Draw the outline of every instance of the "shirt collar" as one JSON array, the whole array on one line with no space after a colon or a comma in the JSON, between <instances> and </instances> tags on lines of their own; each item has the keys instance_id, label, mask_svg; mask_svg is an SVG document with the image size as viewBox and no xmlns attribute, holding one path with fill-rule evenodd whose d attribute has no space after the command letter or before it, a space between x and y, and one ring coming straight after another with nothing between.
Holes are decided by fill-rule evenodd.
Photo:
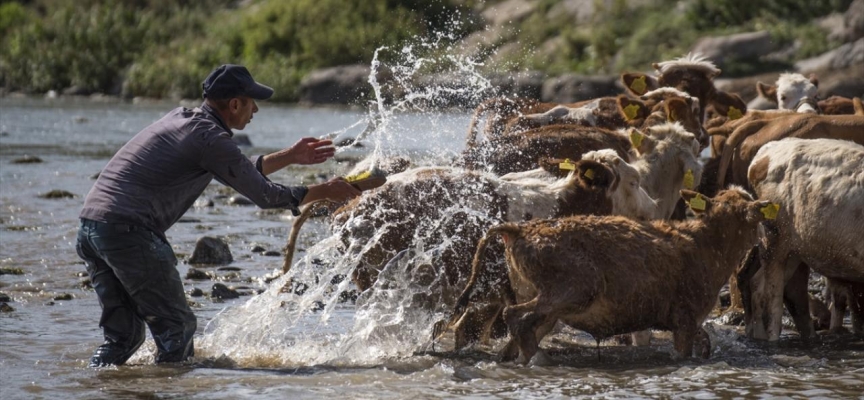
<instances>
[{"instance_id":1,"label":"shirt collar","mask_svg":"<svg viewBox=\"0 0 864 400\"><path fill-rule=\"evenodd\" d=\"M205 101L204 101L200 107L201 110L215 118L219 125L225 129L229 135L229 137L233 137L233 132L227 125L221 117L219 113L214 109Z\"/></svg>"}]
</instances>

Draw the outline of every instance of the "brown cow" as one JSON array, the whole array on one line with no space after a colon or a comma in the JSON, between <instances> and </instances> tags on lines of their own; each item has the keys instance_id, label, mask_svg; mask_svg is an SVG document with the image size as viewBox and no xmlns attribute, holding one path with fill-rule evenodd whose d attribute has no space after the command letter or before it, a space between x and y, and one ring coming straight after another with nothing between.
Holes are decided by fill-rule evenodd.
<instances>
[{"instance_id":1,"label":"brown cow","mask_svg":"<svg viewBox=\"0 0 864 400\"><path fill-rule=\"evenodd\" d=\"M512 340L501 352L502 359L510 359L521 353L520 362L527 362L537 353L539 341L547 334L559 319L574 328L588 332L598 339L618 334L651 328L671 330L674 336L674 347L680 356L689 357L698 337L707 342L707 337L701 325L716 302L717 294L741 258L756 243L758 223L766 219L761 210L770 202L756 201L742 189L729 189L710 199L692 191L682 190L681 194L701 216L699 220L639 222L621 217L578 216L566 218L503 224L492 228L479 244L474 260L471 279L456 304L451 322L457 321L477 292L475 286L483 272L483 253L491 238L500 234L504 239L509 275L515 292L507 296L518 303L507 307L503 312ZM702 347L701 355L707 356L711 347Z\"/></svg>"}]
</instances>

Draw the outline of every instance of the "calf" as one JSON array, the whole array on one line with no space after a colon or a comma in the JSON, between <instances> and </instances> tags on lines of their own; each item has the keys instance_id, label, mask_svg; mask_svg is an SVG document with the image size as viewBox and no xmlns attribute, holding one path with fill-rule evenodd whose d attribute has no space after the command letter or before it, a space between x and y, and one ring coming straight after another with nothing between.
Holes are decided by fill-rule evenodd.
<instances>
[{"instance_id":1,"label":"calf","mask_svg":"<svg viewBox=\"0 0 864 400\"><path fill-rule=\"evenodd\" d=\"M799 273L802 263L830 279L864 283L864 244L860 240L860 228L864 222L864 146L849 141L825 139L804 140L791 138L766 144L760 149L749 168L748 178L759 198L784 204L775 221L766 225L763 243L759 249L762 267L749 278L745 286L750 293L743 296L749 299L747 322L747 334L752 338L774 341L779 340L785 288L787 298L793 295L792 309L807 310L807 273ZM803 312L797 312L796 326L803 339L811 337L814 330Z\"/></svg>"},{"instance_id":2,"label":"calf","mask_svg":"<svg viewBox=\"0 0 864 400\"><path fill-rule=\"evenodd\" d=\"M757 81L757 93L763 98L778 106L779 110L794 110L798 112L809 112L830 115L855 114L853 99L838 96L832 96L824 100L811 101L809 105L801 104L805 98L813 100L817 99L818 80L813 73L808 79L798 73L786 73L781 74L774 86Z\"/></svg>"},{"instance_id":3,"label":"calf","mask_svg":"<svg viewBox=\"0 0 864 400\"><path fill-rule=\"evenodd\" d=\"M478 278L484 274L482 256L492 236L501 235L505 243L508 272L515 292L509 295L515 303L504 310L504 317L512 340L501 352L502 359L511 359L521 352L520 362L527 362L537 353L539 342L559 320L575 328L589 333L599 340L613 335L651 328L671 330L674 336L674 347L680 356L689 357L698 336L708 337L700 326L715 304L717 295L736 263L757 240L756 225L766 219L761 210L770 204L766 201L755 201L742 189L722 191L716 198L706 198L695 192L682 190L681 194L702 218L685 222L671 221L639 222L621 217L578 216L555 220L538 220L520 224L510 223L493 227L479 244L472 267L471 279L456 304L451 322L457 321L475 295Z\"/></svg>"}]
</instances>

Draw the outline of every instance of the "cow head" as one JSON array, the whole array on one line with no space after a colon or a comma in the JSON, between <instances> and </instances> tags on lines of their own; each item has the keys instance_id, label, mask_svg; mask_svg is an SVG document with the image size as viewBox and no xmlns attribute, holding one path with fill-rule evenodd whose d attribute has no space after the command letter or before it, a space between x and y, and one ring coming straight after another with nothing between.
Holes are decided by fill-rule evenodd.
<instances>
[{"instance_id":1,"label":"cow head","mask_svg":"<svg viewBox=\"0 0 864 400\"><path fill-rule=\"evenodd\" d=\"M815 99L817 95L818 84L818 80L814 74L808 78L799 73L783 73L779 77L775 85L768 85L761 82L757 82L757 91L760 96L776 104L780 110L795 110L798 104L802 99L807 98Z\"/></svg>"},{"instance_id":2,"label":"cow head","mask_svg":"<svg viewBox=\"0 0 864 400\"><path fill-rule=\"evenodd\" d=\"M651 219L656 211L658 203L642 188L640 173L631 165L619 157L615 151L610 149L592 151L584 154L582 160L593 161L604 165L614 171L619 180L611 187L612 213L616 215L621 215L636 219Z\"/></svg>"},{"instance_id":3,"label":"cow head","mask_svg":"<svg viewBox=\"0 0 864 400\"><path fill-rule=\"evenodd\" d=\"M776 218L780 205L767 200L756 200L744 189L733 185L728 189L720 191L717 195L711 198L697 192L685 189L681 190L681 196L695 214L705 216L722 214L724 219L731 216L743 217L746 223L754 225L764 221Z\"/></svg>"}]
</instances>

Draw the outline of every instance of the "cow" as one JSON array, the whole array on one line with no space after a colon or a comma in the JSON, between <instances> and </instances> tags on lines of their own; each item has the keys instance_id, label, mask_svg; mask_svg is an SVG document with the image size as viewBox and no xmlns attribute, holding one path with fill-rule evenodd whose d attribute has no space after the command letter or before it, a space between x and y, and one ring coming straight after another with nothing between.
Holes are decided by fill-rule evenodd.
<instances>
[{"instance_id":1,"label":"cow","mask_svg":"<svg viewBox=\"0 0 864 400\"><path fill-rule=\"evenodd\" d=\"M538 351L538 343L559 320L577 329L587 332L599 340L613 335L651 328L673 331L675 351L682 357L691 357L695 342L700 342L699 355L710 356L710 345L706 346L707 336L701 326L715 304L719 291L741 258L757 241L757 224L767 218L762 210L771 206L769 201L755 201L744 189L732 188L710 199L690 190L682 190L681 195L700 216L698 220L641 222L618 216L581 216L501 224L490 229L478 245L472 265L471 278L456 303L449 323L457 323L477 294L476 285L483 273L485 248L495 236L501 236L505 244L508 274L514 284L507 296L512 303L503 312L511 339L499 354L502 360L510 360L519 355L518 363L529 362Z\"/></svg>"},{"instance_id":2,"label":"cow","mask_svg":"<svg viewBox=\"0 0 864 400\"><path fill-rule=\"evenodd\" d=\"M467 278L470 273L472 252L484 231L495 223L581 214L609 214L613 211L612 193L619 190L629 190L628 201L648 195L640 188L625 180L639 174L619 173L627 166L607 165L594 161L583 160L559 166L572 172L567 177L559 179L539 171L499 177L486 173L443 167L429 167L413 169L388 177L387 184L368 192L346 204L332 215L331 228L344 242L346 256L358 261L351 277L358 289L364 291L372 287L382 267L400 251L421 245L435 249L435 265L440 265L445 282L451 286ZM502 307L494 291L489 290L489 304L477 307L457 330L457 346L462 347L486 337ZM491 278L504 276L503 261L491 260L488 269L501 272ZM300 225L294 224L291 236L295 240L286 247L293 247Z\"/></svg>"},{"instance_id":3,"label":"cow","mask_svg":"<svg viewBox=\"0 0 864 400\"><path fill-rule=\"evenodd\" d=\"M813 329L808 317L807 285L808 267L831 279L860 283L864 283L864 244L859 240L860 228L864 222L864 146L845 140L821 139L806 140L791 138L769 143L761 147L748 170L747 177L759 198L784 204L775 221L765 225L759 250L759 268L745 276L746 282L739 284L750 293L743 293L748 337L775 342L779 339L785 294L787 307L793 315L796 327L804 340L813 336ZM832 315L832 326L836 324Z\"/></svg>"},{"instance_id":4,"label":"cow","mask_svg":"<svg viewBox=\"0 0 864 400\"><path fill-rule=\"evenodd\" d=\"M758 95L777 106L781 110L795 110L799 112L809 112L830 115L855 114L853 99L837 96L832 96L823 100L818 100L817 90L818 86L818 78L812 73L808 79L798 73L785 73L781 75L773 86L758 81L756 86ZM805 98L810 100L807 105L801 103Z\"/></svg>"}]
</instances>

